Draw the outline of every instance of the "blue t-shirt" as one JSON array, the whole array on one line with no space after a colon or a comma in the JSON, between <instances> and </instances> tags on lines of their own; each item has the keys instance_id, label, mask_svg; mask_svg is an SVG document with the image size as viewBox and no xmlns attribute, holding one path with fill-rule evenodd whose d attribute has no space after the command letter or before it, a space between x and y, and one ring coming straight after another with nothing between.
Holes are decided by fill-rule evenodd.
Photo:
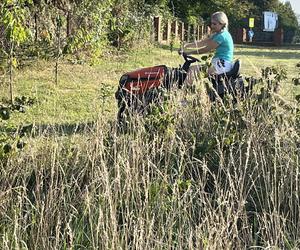
<instances>
[{"instance_id":1,"label":"blue t-shirt","mask_svg":"<svg viewBox=\"0 0 300 250\"><path fill-rule=\"evenodd\" d=\"M226 60L231 62L233 59L233 53L234 47L233 40L231 35L226 28L224 30L220 32L215 34L212 36L212 40L219 44L219 45L216 49L216 54L215 52L214 58L218 58Z\"/></svg>"}]
</instances>

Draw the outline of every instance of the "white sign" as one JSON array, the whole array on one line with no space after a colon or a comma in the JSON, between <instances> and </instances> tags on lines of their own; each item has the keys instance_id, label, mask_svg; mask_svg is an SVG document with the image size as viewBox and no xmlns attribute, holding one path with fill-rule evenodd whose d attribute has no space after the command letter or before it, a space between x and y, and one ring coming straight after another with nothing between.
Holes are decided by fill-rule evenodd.
<instances>
[{"instance_id":1,"label":"white sign","mask_svg":"<svg viewBox=\"0 0 300 250\"><path fill-rule=\"evenodd\" d=\"M273 12L267 11L265 12L263 12L264 18L264 27L263 31L275 32L273 31L276 29L278 21L278 17L277 13Z\"/></svg>"}]
</instances>

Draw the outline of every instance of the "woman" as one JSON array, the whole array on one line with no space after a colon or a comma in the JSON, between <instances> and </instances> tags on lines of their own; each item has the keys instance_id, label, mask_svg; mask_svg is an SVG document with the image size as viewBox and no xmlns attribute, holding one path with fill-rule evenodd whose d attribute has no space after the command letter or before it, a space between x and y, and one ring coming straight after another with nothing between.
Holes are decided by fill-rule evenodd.
<instances>
[{"instance_id":1,"label":"woman","mask_svg":"<svg viewBox=\"0 0 300 250\"><path fill-rule=\"evenodd\" d=\"M194 54L204 54L209 52L215 50L215 53L212 60L212 66L208 70L208 74L212 75L213 74L218 74L216 75L222 74L228 72L232 69L233 53L234 47L232 38L228 30L228 18L224 12L214 12L211 17L211 30L213 33L210 37L203 40L185 44L183 48L186 49L196 48L196 50L188 51L184 51L187 55Z\"/></svg>"}]
</instances>

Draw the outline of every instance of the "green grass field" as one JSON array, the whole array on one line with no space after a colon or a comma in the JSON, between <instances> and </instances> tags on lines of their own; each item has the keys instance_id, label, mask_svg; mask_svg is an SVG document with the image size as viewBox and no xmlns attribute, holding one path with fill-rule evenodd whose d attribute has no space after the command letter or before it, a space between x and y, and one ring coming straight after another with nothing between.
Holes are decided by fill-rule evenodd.
<instances>
[{"instance_id":1,"label":"green grass field","mask_svg":"<svg viewBox=\"0 0 300 250\"><path fill-rule=\"evenodd\" d=\"M14 96L20 96L24 95L36 98L37 103L24 114L20 114L16 113L10 121L13 124L32 123L36 124L77 123L92 121L103 115L108 116L113 119L116 113L116 106L114 96L118 83L120 77L123 73L143 67L164 64L171 67L178 67L179 64L183 64L183 59L175 52L171 53L167 46L164 49L152 47L147 48L124 55L106 55L97 66L90 66L87 64L73 64L66 60L61 62L59 66L59 84L56 86L54 78L54 62L44 61L36 61L14 73ZM242 63L241 73L245 76L251 76L260 77L261 68L274 65L284 67L288 72L288 80L284 83L283 90L283 95L292 96L297 89L292 87L291 83L291 79L297 76L296 63L300 61L300 49L283 47L281 48L252 47L248 46L237 46L235 53L235 58L241 59ZM8 98L8 86L1 83L0 90L0 98Z\"/></svg>"}]
</instances>

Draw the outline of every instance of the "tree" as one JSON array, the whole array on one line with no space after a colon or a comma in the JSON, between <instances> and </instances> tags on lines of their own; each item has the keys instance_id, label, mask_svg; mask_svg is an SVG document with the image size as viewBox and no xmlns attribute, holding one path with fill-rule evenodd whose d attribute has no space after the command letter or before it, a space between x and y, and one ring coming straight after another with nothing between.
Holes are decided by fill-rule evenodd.
<instances>
[{"instance_id":1,"label":"tree","mask_svg":"<svg viewBox=\"0 0 300 250\"><path fill-rule=\"evenodd\" d=\"M249 3L251 3L257 7L256 10L259 12L255 14L261 15L259 14L264 11L273 11L277 10L280 3L279 0L248 0Z\"/></svg>"},{"instance_id":2,"label":"tree","mask_svg":"<svg viewBox=\"0 0 300 250\"><path fill-rule=\"evenodd\" d=\"M282 27L291 30L296 30L298 27L298 22L296 14L295 14L289 1L285 3L280 3L278 9L275 11L279 14L280 18L280 22Z\"/></svg>"},{"instance_id":3,"label":"tree","mask_svg":"<svg viewBox=\"0 0 300 250\"><path fill-rule=\"evenodd\" d=\"M238 26L239 22L250 10L255 8L253 4L247 1L231 0L224 1L222 0L214 0L200 1L188 0L184 1L176 0L170 0L168 6L174 15L190 23L194 22L198 22L200 20L208 21L211 14L217 11L222 11L226 13L228 17L230 22L230 26Z\"/></svg>"},{"instance_id":4,"label":"tree","mask_svg":"<svg viewBox=\"0 0 300 250\"><path fill-rule=\"evenodd\" d=\"M0 22L3 26L4 33L7 46L3 48L3 52L8 60L9 84L10 91L10 99L13 104L13 68L16 66L17 62L16 58L14 54L15 53L15 49L27 40L30 34L28 27L26 26L26 22L29 12L28 6L33 2L30 0L17 0L13 1L9 0L3 0L0 5L1 9L0 16Z\"/></svg>"}]
</instances>

